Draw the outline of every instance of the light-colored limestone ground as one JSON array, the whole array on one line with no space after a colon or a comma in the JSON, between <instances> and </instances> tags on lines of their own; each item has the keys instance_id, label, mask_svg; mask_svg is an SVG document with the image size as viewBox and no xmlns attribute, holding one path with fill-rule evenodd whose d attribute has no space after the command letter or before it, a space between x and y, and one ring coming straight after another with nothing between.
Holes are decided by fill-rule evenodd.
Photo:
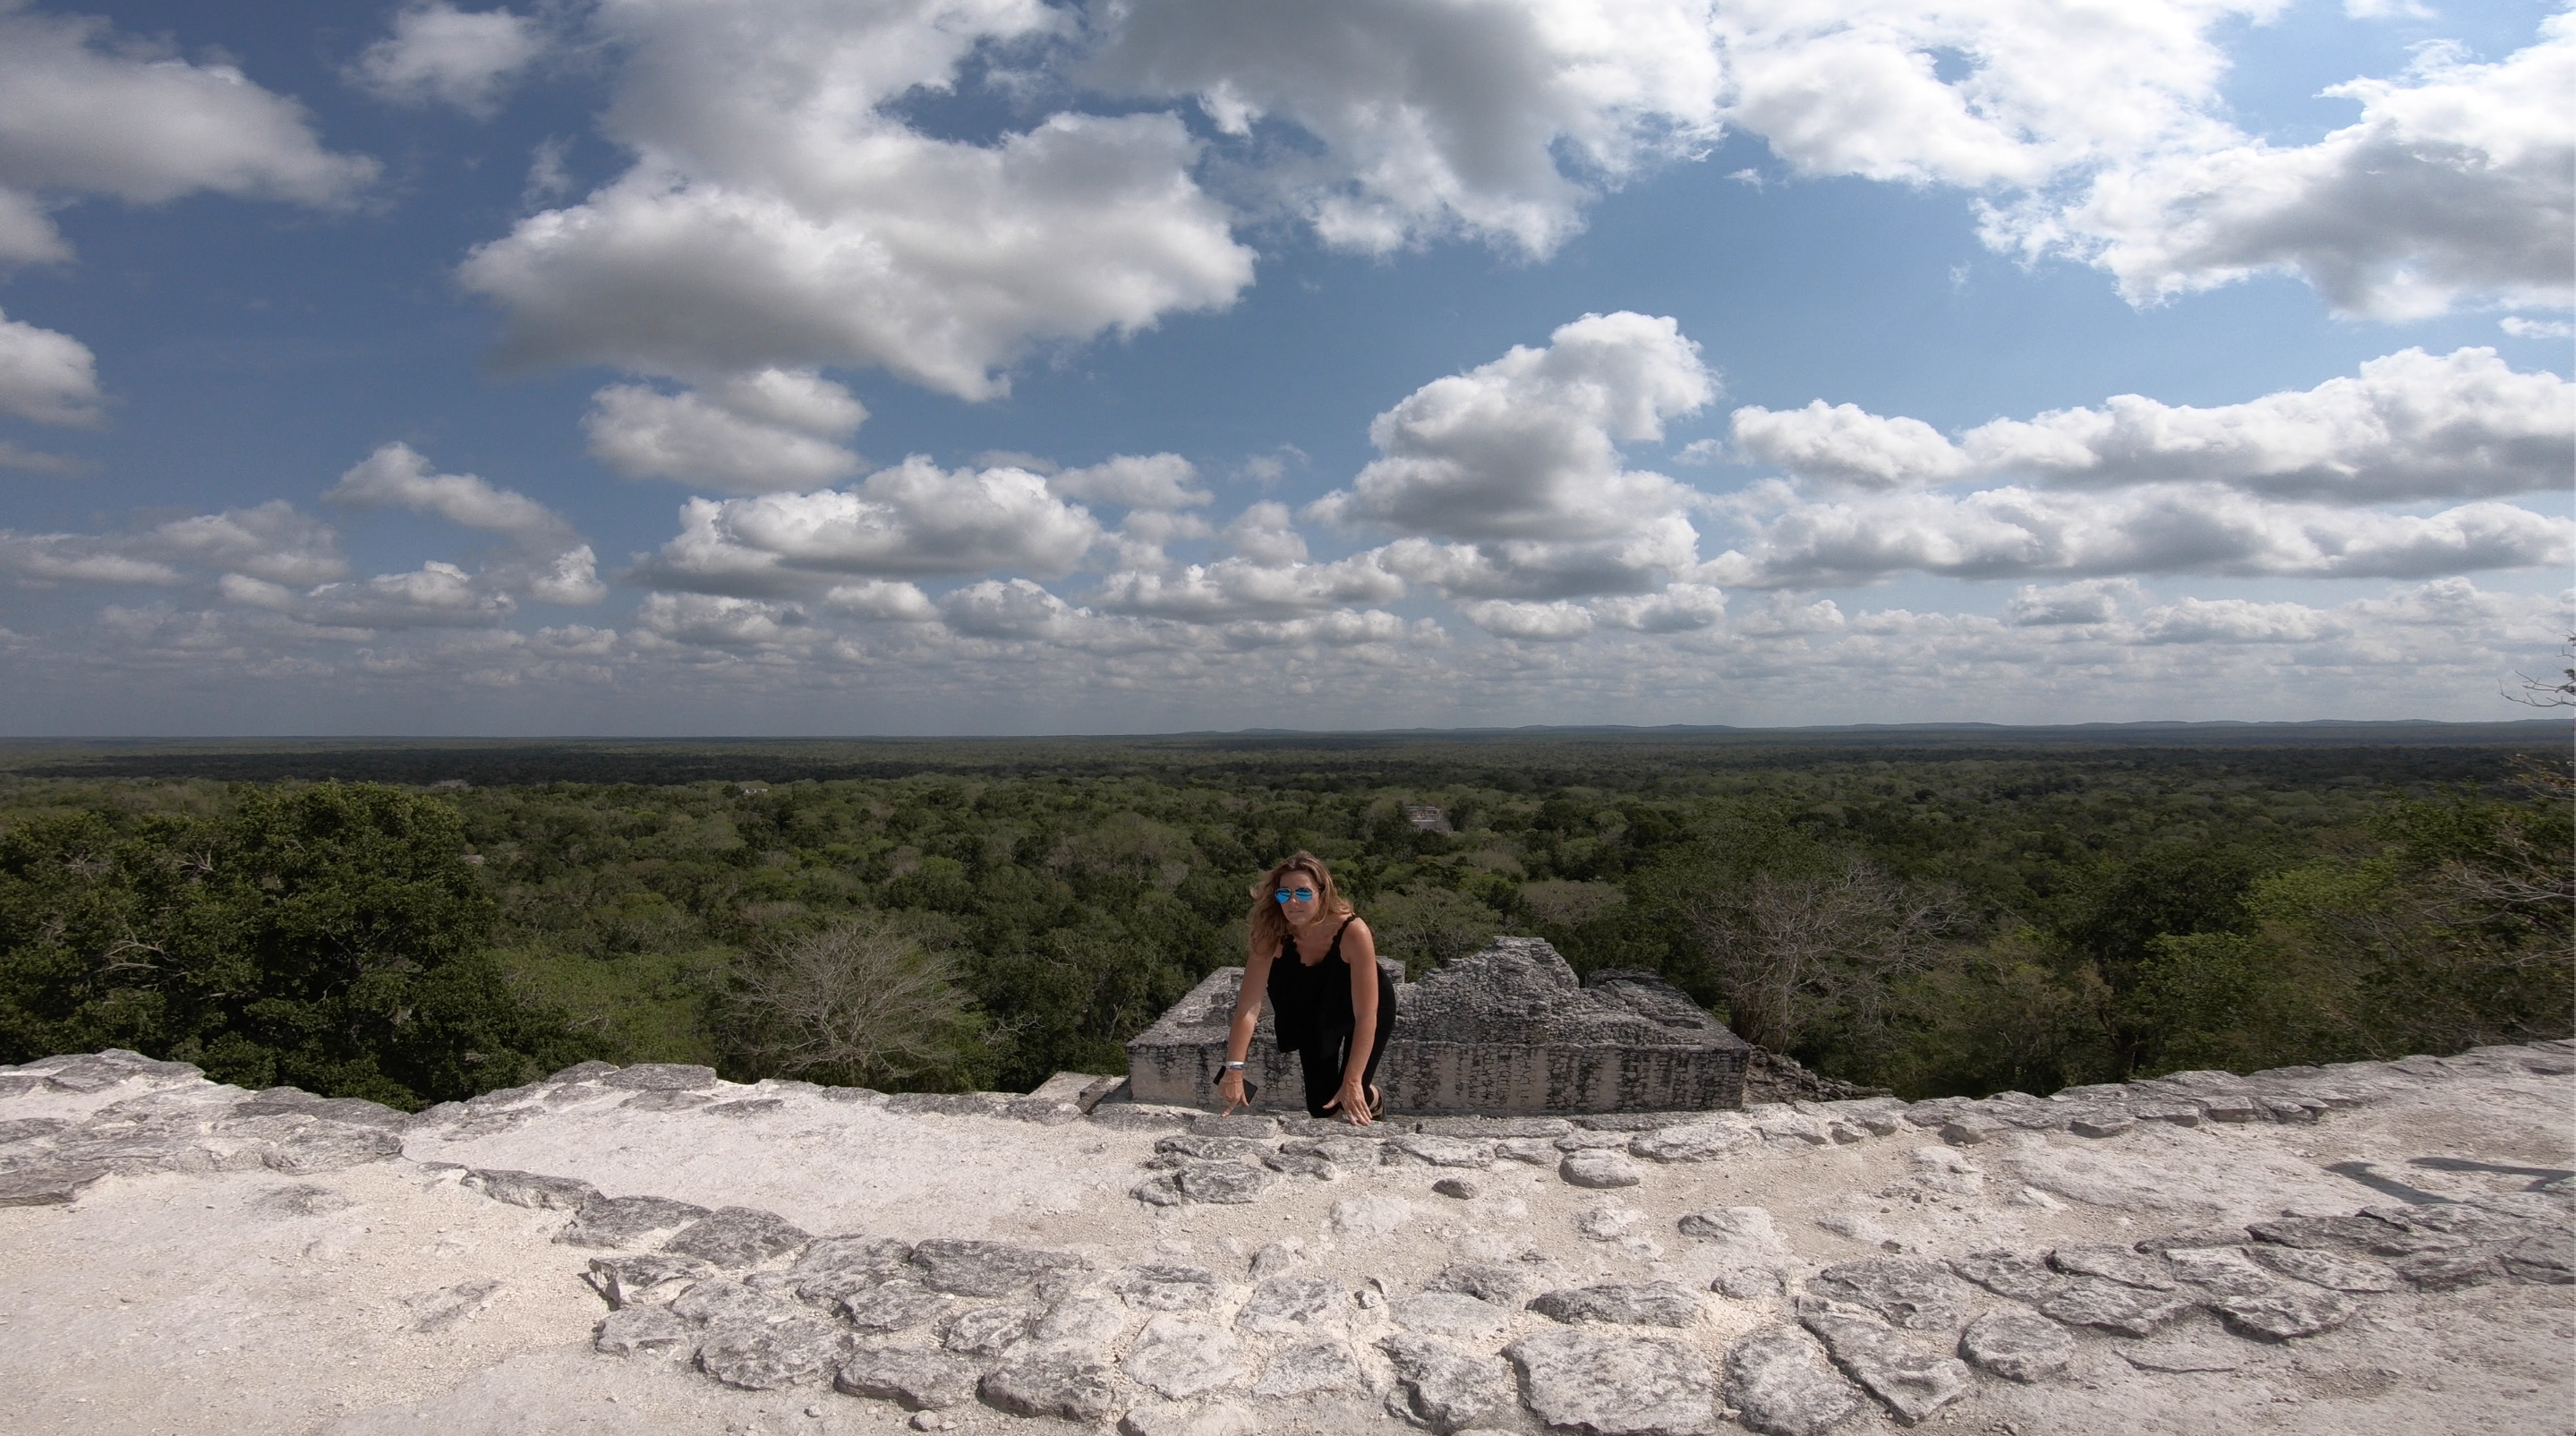
<instances>
[{"instance_id":1,"label":"light-colored limestone ground","mask_svg":"<svg viewBox=\"0 0 2576 1436\"><path fill-rule=\"evenodd\" d=\"M2530 1177L2416 1168L2425 1156L2556 1170L2576 1169L2576 1079L2488 1074L2429 1082L2309 1125L2145 1125L2112 1140L2025 1131L1960 1149L1914 1128L1844 1146L1760 1146L1745 1156L1698 1164L1641 1163L1644 1185L1606 1193L1575 1188L1546 1168L1507 1162L1466 1174L1484 1193L1463 1203L1430 1192L1443 1171L1416 1165L1355 1170L1333 1184L1285 1178L1251 1205L1150 1207L1128 1196L1158 1134L965 1116L903 1115L787 1089L780 1109L748 1118L624 1109L625 1091L549 1108L510 1129L468 1139L427 1124L405 1136L405 1159L298 1177L265 1170L108 1176L67 1205L0 1210L0 1430L87 1436L583 1432L850 1433L904 1430L908 1412L811 1386L761 1394L731 1390L667 1362L593 1355L588 1336L606 1308L579 1278L591 1253L551 1242L569 1214L507 1205L460 1185L455 1164L579 1177L607 1192L766 1208L813 1233L987 1238L1073 1250L1105 1269L1154 1259L1192 1261L1240 1284L1251 1252L1283 1237L1351 1289L1409 1293L1449 1261L1543 1254L1553 1282L1665 1277L1705 1291L1719 1257L1675 1228L1684 1212L1753 1204L1770 1209L1794 1262L1809 1267L1897 1250L1933 1255L2115 1241L2304 1213L2343 1213L2390 1199L2326 1168L2347 1161L2441 1196L2521 1190ZM2205 1332L2245 1357L2237 1371L2176 1376L2132 1369L2114 1337L2086 1334L2068 1374L2027 1388L1979 1375L1975 1394L1925 1424L1946 1431L2082 1436L2146 1433L2556 1433L2576 1430L2576 1288L2499 1283L2464 1290L2372 1296L2345 1328L2276 1346ZM1780 1303L1709 1296L1692 1340L1715 1364L1736 1336L1783 1315ZM1403 1430L1369 1400L1266 1412L1262 1430ZM132 1082L104 1092L0 1098L0 1118L84 1115L149 1089ZM420 1297L479 1281L501 1284L486 1304L427 1332ZM1072 1429L971 1405L950 1412L962 1432ZM1393 1224L1372 1236L1332 1221L1333 1206L1359 1197ZM1606 1242L1578 1234L1577 1216L1610 1207L1638 1214ZM1875 1405L1840 1431L1898 1430ZM1360 1343L1385 1326L1380 1307L1358 1313ZM1546 1324L1522 1312L1513 1333Z\"/></svg>"}]
</instances>

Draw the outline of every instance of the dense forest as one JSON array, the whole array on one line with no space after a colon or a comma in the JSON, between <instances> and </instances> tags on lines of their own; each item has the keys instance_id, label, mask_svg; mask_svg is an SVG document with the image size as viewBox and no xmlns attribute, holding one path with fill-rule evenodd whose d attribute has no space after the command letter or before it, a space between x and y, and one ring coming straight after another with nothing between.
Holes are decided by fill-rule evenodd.
<instances>
[{"instance_id":1,"label":"dense forest","mask_svg":"<svg viewBox=\"0 0 2576 1436\"><path fill-rule=\"evenodd\" d=\"M1250 884L1266 864L1300 848L1324 856L1389 953L1419 976L1505 931L1548 937L1579 970L1656 969L1756 1041L1833 1075L1918 1096L2053 1088L2171 1070L2399 1055L2567 1033L2576 1022L2568 730L2541 724L2482 729L1892 730L1792 735L1621 732L832 744L20 746L0 782L0 1061L117 1045L198 1063L222 1080L372 1097L407 1107L513 1084L579 1059L709 1061L735 1077L779 1074L892 1088L1029 1088L1056 1070L1123 1071L1123 1043L1212 968L1240 962Z\"/></svg>"}]
</instances>

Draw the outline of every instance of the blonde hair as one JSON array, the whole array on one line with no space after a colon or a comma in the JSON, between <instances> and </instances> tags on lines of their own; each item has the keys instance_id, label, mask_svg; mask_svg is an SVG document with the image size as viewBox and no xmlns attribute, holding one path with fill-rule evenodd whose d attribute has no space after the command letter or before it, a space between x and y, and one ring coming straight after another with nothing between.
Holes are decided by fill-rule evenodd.
<instances>
[{"instance_id":1,"label":"blonde hair","mask_svg":"<svg viewBox=\"0 0 2576 1436\"><path fill-rule=\"evenodd\" d=\"M1339 916L1352 913L1352 905L1339 894L1327 865L1320 859L1302 849L1274 866L1249 889L1255 901L1250 916L1251 947L1256 951L1275 951L1287 940L1290 932L1283 907L1274 896L1290 875L1301 873L1312 875L1320 915Z\"/></svg>"}]
</instances>

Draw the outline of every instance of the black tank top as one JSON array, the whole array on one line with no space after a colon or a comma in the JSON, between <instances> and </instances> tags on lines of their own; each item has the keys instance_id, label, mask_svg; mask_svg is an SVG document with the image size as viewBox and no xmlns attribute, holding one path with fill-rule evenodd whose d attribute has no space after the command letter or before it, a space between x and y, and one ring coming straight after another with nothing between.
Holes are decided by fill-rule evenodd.
<instances>
[{"instance_id":1,"label":"black tank top","mask_svg":"<svg viewBox=\"0 0 2576 1436\"><path fill-rule=\"evenodd\" d=\"M1284 940L1269 972L1267 990L1282 1051L1297 1051L1314 1038L1328 1038L1352 1032L1355 1023L1350 970L1339 949L1343 932L1354 918L1346 917L1336 930L1326 953L1312 966L1302 962L1293 932Z\"/></svg>"}]
</instances>

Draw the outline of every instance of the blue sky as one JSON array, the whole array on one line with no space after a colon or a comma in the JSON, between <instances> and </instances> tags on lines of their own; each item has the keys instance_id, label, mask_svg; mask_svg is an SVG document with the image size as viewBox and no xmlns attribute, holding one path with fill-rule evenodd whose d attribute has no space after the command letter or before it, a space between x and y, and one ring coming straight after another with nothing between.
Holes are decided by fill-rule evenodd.
<instances>
[{"instance_id":1,"label":"blue sky","mask_svg":"<svg viewBox=\"0 0 2576 1436\"><path fill-rule=\"evenodd\" d=\"M1101 0L555 0L524 5L0 6L0 729L21 734L1041 732L1522 724L2517 716L2498 688L2548 668L2570 618L2576 24L2554 5L1586 0Z\"/></svg>"}]
</instances>

